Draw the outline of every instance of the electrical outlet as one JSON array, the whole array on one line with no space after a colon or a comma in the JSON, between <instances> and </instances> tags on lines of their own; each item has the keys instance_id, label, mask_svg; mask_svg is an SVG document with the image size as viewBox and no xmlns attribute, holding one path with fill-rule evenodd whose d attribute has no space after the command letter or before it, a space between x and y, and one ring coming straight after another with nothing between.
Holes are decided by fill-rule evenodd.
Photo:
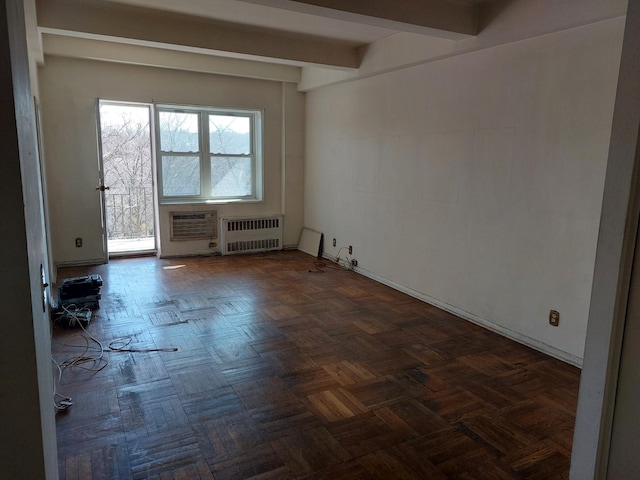
<instances>
[{"instance_id":1,"label":"electrical outlet","mask_svg":"<svg viewBox=\"0 0 640 480\"><path fill-rule=\"evenodd\" d=\"M333 238L333 243L332 241L333 247L336 247L336 238Z\"/></svg>"},{"instance_id":2,"label":"electrical outlet","mask_svg":"<svg viewBox=\"0 0 640 480\"><path fill-rule=\"evenodd\" d=\"M550 310L549 315L549 324L555 327L559 325L560 314L558 311L554 310Z\"/></svg>"},{"instance_id":3,"label":"electrical outlet","mask_svg":"<svg viewBox=\"0 0 640 480\"><path fill-rule=\"evenodd\" d=\"M357 260L353 259L351 261L351 266L353 267L357 267L358 263Z\"/></svg>"},{"instance_id":4,"label":"electrical outlet","mask_svg":"<svg viewBox=\"0 0 640 480\"><path fill-rule=\"evenodd\" d=\"M350 245L349 244L348 251L348 252L350 256L353 252L353 247Z\"/></svg>"},{"instance_id":5,"label":"electrical outlet","mask_svg":"<svg viewBox=\"0 0 640 480\"><path fill-rule=\"evenodd\" d=\"M80 247L82 247L83 243L82 238L79 237L75 239L75 246L79 248Z\"/></svg>"}]
</instances>

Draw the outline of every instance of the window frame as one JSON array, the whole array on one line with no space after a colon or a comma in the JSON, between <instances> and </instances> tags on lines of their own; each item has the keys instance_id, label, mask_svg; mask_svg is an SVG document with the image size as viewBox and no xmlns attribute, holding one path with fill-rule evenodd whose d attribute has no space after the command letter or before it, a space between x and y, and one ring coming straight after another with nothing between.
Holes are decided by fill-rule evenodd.
<instances>
[{"instance_id":1,"label":"window frame","mask_svg":"<svg viewBox=\"0 0 640 480\"><path fill-rule=\"evenodd\" d=\"M161 205L179 204L210 203L214 204L240 202L261 202L263 198L263 147L262 143L263 131L263 111L258 109L227 108L221 107L180 105L172 104L156 104L154 110L156 163L158 200ZM250 142L251 152L246 154L212 153L210 145L209 115L234 116L249 118L250 130ZM214 196L211 192L211 163L216 158L249 158L251 163L251 194L242 196ZM198 152L176 151L163 151L160 127L160 116L161 112L178 113L196 113L198 117ZM199 159L200 179L200 194L179 196L164 195L163 172L163 157L190 157L194 156Z\"/></svg>"}]
</instances>

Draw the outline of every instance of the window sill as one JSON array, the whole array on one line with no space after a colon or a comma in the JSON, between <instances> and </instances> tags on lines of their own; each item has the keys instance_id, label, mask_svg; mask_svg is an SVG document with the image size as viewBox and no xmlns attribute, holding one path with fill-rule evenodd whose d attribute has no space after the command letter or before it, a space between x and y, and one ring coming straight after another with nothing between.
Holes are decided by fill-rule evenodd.
<instances>
[{"instance_id":1,"label":"window sill","mask_svg":"<svg viewBox=\"0 0 640 480\"><path fill-rule=\"evenodd\" d=\"M252 204L261 203L264 201L261 199L231 199L209 200L201 200L187 199L183 201L179 200L167 200L159 202L160 206L183 205L216 205L239 204Z\"/></svg>"}]
</instances>

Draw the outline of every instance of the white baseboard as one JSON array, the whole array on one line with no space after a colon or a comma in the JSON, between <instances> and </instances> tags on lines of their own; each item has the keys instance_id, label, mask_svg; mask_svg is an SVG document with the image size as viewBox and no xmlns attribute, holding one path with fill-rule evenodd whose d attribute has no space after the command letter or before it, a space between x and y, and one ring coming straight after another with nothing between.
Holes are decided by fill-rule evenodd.
<instances>
[{"instance_id":1,"label":"white baseboard","mask_svg":"<svg viewBox=\"0 0 640 480\"><path fill-rule=\"evenodd\" d=\"M360 267L354 267L353 271L392 288L407 294L417 299L446 311L466 320L492 331L512 340L570 364L580 368L582 367L583 359L527 336L514 331L459 308L397 283L379 275ZM324 258L334 261L335 257L323 253Z\"/></svg>"}]
</instances>

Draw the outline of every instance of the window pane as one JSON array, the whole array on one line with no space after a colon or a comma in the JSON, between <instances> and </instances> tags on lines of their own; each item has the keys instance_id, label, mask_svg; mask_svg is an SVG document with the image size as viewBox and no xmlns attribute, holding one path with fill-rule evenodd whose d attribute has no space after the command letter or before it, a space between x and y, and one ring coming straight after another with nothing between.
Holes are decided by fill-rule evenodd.
<instances>
[{"instance_id":1,"label":"window pane","mask_svg":"<svg viewBox=\"0 0 640 480\"><path fill-rule=\"evenodd\" d=\"M252 153L251 148L251 136L250 132L251 122L249 117L224 115L209 115L209 123L210 153L219 154L235 154L246 155Z\"/></svg>"},{"instance_id":2,"label":"window pane","mask_svg":"<svg viewBox=\"0 0 640 480\"><path fill-rule=\"evenodd\" d=\"M159 111L160 136L161 150L168 152L199 152L199 113L184 113Z\"/></svg>"},{"instance_id":3,"label":"window pane","mask_svg":"<svg viewBox=\"0 0 640 480\"><path fill-rule=\"evenodd\" d=\"M246 196L252 195L252 163L250 157L213 157L211 160L211 195L217 197Z\"/></svg>"},{"instance_id":4,"label":"window pane","mask_svg":"<svg viewBox=\"0 0 640 480\"><path fill-rule=\"evenodd\" d=\"M200 195L200 168L198 156L162 156L162 178L163 196L169 197L190 196Z\"/></svg>"}]
</instances>

